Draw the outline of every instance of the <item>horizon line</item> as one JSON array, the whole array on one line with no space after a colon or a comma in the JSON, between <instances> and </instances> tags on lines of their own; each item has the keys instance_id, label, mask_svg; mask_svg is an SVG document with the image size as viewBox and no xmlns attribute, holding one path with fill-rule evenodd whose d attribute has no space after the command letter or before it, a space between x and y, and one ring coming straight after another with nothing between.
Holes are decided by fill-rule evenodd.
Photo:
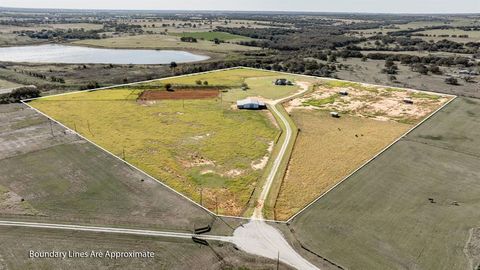
<instances>
[{"instance_id":1,"label":"horizon line","mask_svg":"<svg viewBox=\"0 0 480 270\"><path fill-rule=\"evenodd\" d=\"M480 12L441 12L378 12L370 11L372 12L364 11L313 11L295 10L291 11L283 10L231 10L225 9L221 10L201 9L193 9L189 10L183 9L128 9L90 8L61 8L47 7L43 8L35 7L18 7L0 6L0 10L4 9L34 10L57 11L97 11L130 12L197 12L220 13L226 12L227 13L274 13L307 14L353 14L376 15L447 15L476 15L480 16Z\"/></svg>"}]
</instances>

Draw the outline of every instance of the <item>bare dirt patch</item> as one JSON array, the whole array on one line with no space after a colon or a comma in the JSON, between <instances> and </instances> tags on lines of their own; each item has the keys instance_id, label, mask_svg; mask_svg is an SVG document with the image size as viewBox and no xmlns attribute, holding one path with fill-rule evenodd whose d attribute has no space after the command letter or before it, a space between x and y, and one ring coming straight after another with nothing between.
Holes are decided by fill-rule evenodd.
<instances>
[{"instance_id":1,"label":"bare dirt patch","mask_svg":"<svg viewBox=\"0 0 480 270\"><path fill-rule=\"evenodd\" d=\"M475 228L470 230L470 233L468 241L464 249L465 255L466 255L470 265L470 269L478 269L479 266L480 268L480 228Z\"/></svg>"},{"instance_id":2,"label":"bare dirt patch","mask_svg":"<svg viewBox=\"0 0 480 270\"><path fill-rule=\"evenodd\" d=\"M180 89L176 89L173 91L145 90L139 97L139 101L160 100L170 100L193 99L205 99L214 98L218 97L219 93L219 89L213 88L209 88L205 89L205 88L200 89L190 88L184 88Z\"/></svg>"},{"instance_id":3,"label":"bare dirt patch","mask_svg":"<svg viewBox=\"0 0 480 270\"><path fill-rule=\"evenodd\" d=\"M448 101L451 97L445 95L409 90L395 88L381 87L344 82L327 82L317 87L314 92L293 100L287 106L287 110L291 111L295 108L328 110L351 115L385 121L391 120L406 123L414 123L422 119L441 105ZM341 92L346 92L346 95L342 95Z\"/></svg>"}]
</instances>

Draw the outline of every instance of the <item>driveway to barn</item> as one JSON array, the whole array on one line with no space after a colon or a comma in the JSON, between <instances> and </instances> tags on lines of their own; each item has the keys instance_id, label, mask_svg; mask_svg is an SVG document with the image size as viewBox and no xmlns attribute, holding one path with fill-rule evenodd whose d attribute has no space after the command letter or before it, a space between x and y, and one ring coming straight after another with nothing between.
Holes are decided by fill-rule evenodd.
<instances>
[{"instance_id":1,"label":"driveway to barn","mask_svg":"<svg viewBox=\"0 0 480 270\"><path fill-rule=\"evenodd\" d=\"M281 261L289 265L298 269L319 269L305 259L292 248L279 230L267 224L263 217L263 212L264 204L272 185L281 163L285 156L288 146L292 139L293 129L286 117L275 106L280 104L294 97L302 95L309 90L311 84L306 82L296 82L303 90L291 96L281 99L269 102L269 110L281 120L285 127L285 139L278 154L275 158L272 168L266 180L259 197L250 222L236 229L231 242L235 244L238 248L246 252L276 260L277 258Z\"/></svg>"}]
</instances>

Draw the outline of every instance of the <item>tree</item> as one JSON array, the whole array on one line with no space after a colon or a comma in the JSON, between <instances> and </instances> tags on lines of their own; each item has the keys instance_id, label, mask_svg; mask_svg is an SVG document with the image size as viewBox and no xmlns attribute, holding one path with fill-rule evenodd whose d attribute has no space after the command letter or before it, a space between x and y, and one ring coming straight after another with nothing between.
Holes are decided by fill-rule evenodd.
<instances>
[{"instance_id":1,"label":"tree","mask_svg":"<svg viewBox=\"0 0 480 270\"><path fill-rule=\"evenodd\" d=\"M448 77L445 79L445 83L452 85L458 85L458 80L456 78L452 77Z\"/></svg>"},{"instance_id":2,"label":"tree","mask_svg":"<svg viewBox=\"0 0 480 270\"><path fill-rule=\"evenodd\" d=\"M205 86L209 85L208 81L204 81L203 83Z\"/></svg>"},{"instance_id":3,"label":"tree","mask_svg":"<svg viewBox=\"0 0 480 270\"><path fill-rule=\"evenodd\" d=\"M176 69L178 66L176 62L172 61L170 64L170 69L171 69L173 74L175 74Z\"/></svg>"},{"instance_id":4,"label":"tree","mask_svg":"<svg viewBox=\"0 0 480 270\"><path fill-rule=\"evenodd\" d=\"M173 90L172 85L173 84L168 83L166 84L165 85L165 89L168 91L172 91Z\"/></svg>"}]
</instances>

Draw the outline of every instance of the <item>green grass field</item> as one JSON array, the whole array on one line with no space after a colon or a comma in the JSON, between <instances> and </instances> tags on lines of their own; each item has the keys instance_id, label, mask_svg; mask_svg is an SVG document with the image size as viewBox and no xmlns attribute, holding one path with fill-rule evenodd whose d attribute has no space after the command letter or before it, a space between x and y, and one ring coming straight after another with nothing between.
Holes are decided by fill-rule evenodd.
<instances>
[{"instance_id":1,"label":"green grass field","mask_svg":"<svg viewBox=\"0 0 480 270\"><path fill-rule=\"evenodd\" d=\"M480 227L480 201L478 197L480 190L480 159L479 136L480 124L477 119L480 115L480 102L474 99L460 98L451 103L409 135L325 196L293 220L291 227L294 231L297 238L307 248L349 269L470 269L463 249L467 242L470 229Z\"/></svg>"},{"instance_id":2,"label":"green grass field","mask_svg":"<svg viewBox=\"0 0 480 270\"><path fill-rule=\"evenodd\" d=\"M165 100L149 104L140 104L135 102L140 90L100 90L102 91L85 92L36 100L30 104L82 134L91 140L142 169L156 178L197 201L214 211L225 214L240 215L244 208L263 171L253 169L251 163L265 156L269 145L275 138L278 131L263 112L230 110L230 104L222 103L220 99L202 100Z\"/></svg>"},{"instance_id":3,"label":"green grass field","mask_svg":"<svg viewBox=\"0 0 480 270\"><path fill-rule=\"evenodd\" d=\"M232 34L224 32L218 32L215 31L211 32L189 32L177 33L173 33L173 35L183 37L190 37L202 40L214 41L212 40L217 39L225 41L232 41L249 40L250 38L242 36Z\"/></svg>"}]
</instances>

